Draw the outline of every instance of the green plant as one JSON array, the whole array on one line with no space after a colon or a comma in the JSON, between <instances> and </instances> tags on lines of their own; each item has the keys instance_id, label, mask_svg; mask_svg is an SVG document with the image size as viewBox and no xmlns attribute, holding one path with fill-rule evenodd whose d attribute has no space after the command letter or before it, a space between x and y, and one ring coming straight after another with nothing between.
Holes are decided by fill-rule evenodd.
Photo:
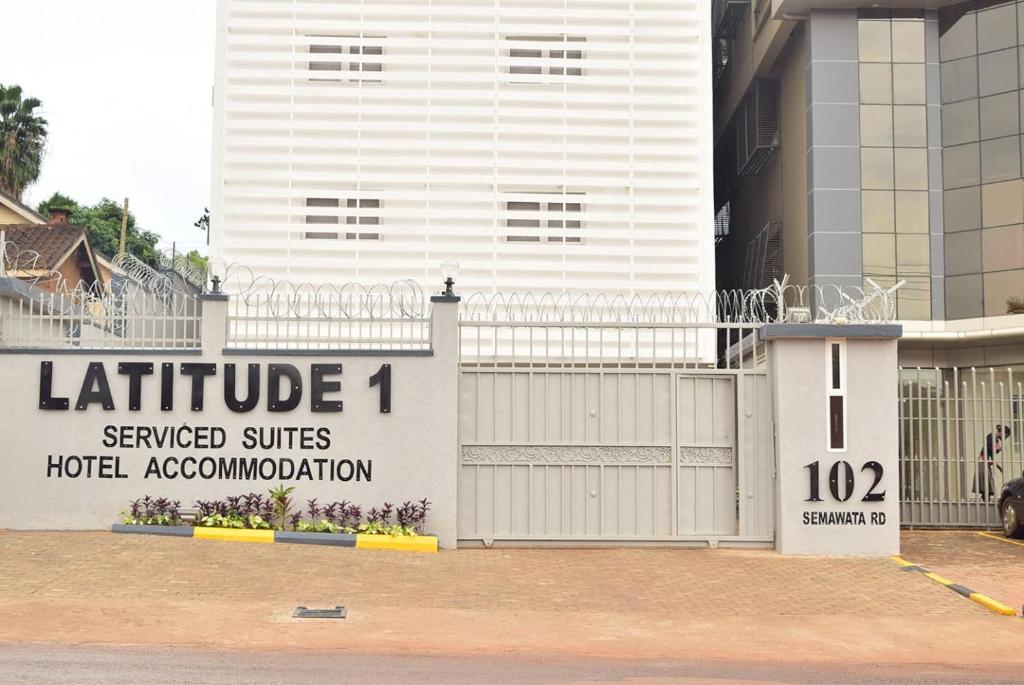
<instances>
[{"instance_id":1,"label":"green plant","mask_svg":"<svg viewBox=\"0 0 1024 685\"><path fill-rule=\"evenodd\" d=\"M159 515L151 517L133 517L127 512L120 512L123 519L122 523L125 525L146 525L169 526L176 526L181 525L181 521L173 519L166 515Z\"/></svg>"},{"instance_id":2,"label":"green plant","mask_svg":"<svg viewBox=\"0 0 1024 685\"><path fill-rule=\"evenodd\" d=\"M358 526L358 533L373 535L414 536L420 534L429 508L429 500L424 499L416 503L407 500L396 510L392 504L387 502L379 509L373 508L367 512L367 522ZM392 524L391 519L393 512L397 519L398 524Z\"/></svg>"},{"instance_id":3,"label":"green plant","mask_svg":"<svg viewBox=\"0 0 1024 685\"><path fill-rule=\"evenodd\" d=\"M285 488L282 484L275 488L271 489L269 493L273 506L273 514L278 525L277 529L283 531L292 507L292 502L291 495L295 490L295 486Z\"/></svg>"},{"instance_id":4,"label":"green plant","mask_svg":"<svg viewBox=\"0 0 1024 685\"><path fill-rule=\"evenodd\" d=\"M429 509L430 502L425 498L416 503L409 501L404 502L396 511L396 517L398 524L404 528L412 529L418 533L422 532L424 522Z\"/></svg>"},{"instance_id":5,"label":"green plant","mask_svg":"<svg viewBox=\"0 0 1024 685\"><path fill-rule=\"evenodd\" d=\"M230 528L237 529L245 528L245 519L235 513L231 512L226 515L215 513L205 516L200 519L200 525L206 527Z\"/></svg>"},{"instance_id":6,"label":"green plant","mask_svg":"<svg viewBox=\"0 0 1024 685\"><path fill-rule=\"evenodd\" d=\"M303 511L292 512L294 487L286 487L282 484L270 490L268 497L255 493L227 497L222 500L196 500L198 513L194 522L195 526L240 529L272 529L285 530L285 526L300 532L410 536L421 535L430 504L427 499L403 502L398 508L387 502L379 509L375 508L368 510L364 524L361 507L345 500L321 505L314 499L307 501L307 520L303 520ZM130 525L185 525L180 515L179 502L162 498L152 498L148 495L132 502L129 511L121 512L124 523Z\"/></svg>"},{"instance_id":7,"label":"green plant","mask_svg":"<svg viewBox=\"0 0 1024 685\"><path fill-rule=\"evenodd\" d=\"M300 532L331 533L338 533L340 529L337 525L325 519L313 522L305 521L299 521L294 529ZM350 532L352 529L347 529L343 532Z\"/></svg>"},{"instance_id":8,"label":"green plant","mask_svg":"<svg viewBox=\"0 0 1024 685\"><path fill-rule=\"evenodd\" d=\"M307 501L307 515L310 522L325 521L333 524L339 532L354 533L359 525L362 517L362 508L345 500L322 505L315 498ZM306 528L299 528L302 517L302 512L297 512L291 516L291 525L294 530L307 530L311 532L316 532Z\"/></svg>"},{"instance_id":9,"label":"green plant","mask_svg":"<svg viewBox=\"0 0 1024 685\"><path fill-rule=\"evenodd\" d=\"M22 90L18 85L5 86L0 83L0 189L20 200L26 187L38 179L47 135L47 121L35 112L42 104L37 98L23 97Z\"/></svg>"},{"instance_id":10,"label":"green plant","mask_svg":"<svg viewBox=\"0 0 1024 685\"><path fill-rule=\"evenodd\" d=\"M258 515L251 514L245 518L247 528L254 529L271 529L271 524Z\"/></svg>"},{"instance_id":11,"label":"green plant","mask_svg":"<svg viewBox=\"0 0 1024 685\"><path fill-rule=\"evenodd\" d=\"M148 494L141 499L133 500L128 511L120 512L124 525L150 525L173 526L184 525L179 512L180 502L176 500L169 500L165 498L152 498Z\"/></svg>"},{"instance_id":12,"label":"green plant","mask_svg":"<svg viewBox=\"0 0 1024 685\"><path fill-rule=\"evenodd\" d=\"M86 226L92 248L111 256L118 254L120 243L120 231L123 213L123 205L108 198L104 198L92 205L81 204L72 198L56 191L52 196L38 204L38 212L48 218L54 208L69 210L68 223ZM125 251L153 267L160 263L161 257L158 246L161 237L158 233L142 229L137 223L134 213L129 210L126 234Z\"/></svg>"},{"instance_id":13,"label":"green plant","mask_svg":"<svg viewBox=\"0 0 1024 685\"><path fill-rule=\"evenodd\" d=\"M202 274L207 274L209 263L209 257L201 255L197 250L191 250L186 255L187 262L197 271Z\"/></svg>"},{"instance_id":14,"label":"green plant","mask_svg":"<svg viewBox=\"0 0 1024 685\"><path fill-rule=\"evenodd\" d=\"M359 525L358 533L369 535L413 536L417 535L416 529L414 528L397 524L389 525L376 521Z\"/></svg>"}]
</instances>

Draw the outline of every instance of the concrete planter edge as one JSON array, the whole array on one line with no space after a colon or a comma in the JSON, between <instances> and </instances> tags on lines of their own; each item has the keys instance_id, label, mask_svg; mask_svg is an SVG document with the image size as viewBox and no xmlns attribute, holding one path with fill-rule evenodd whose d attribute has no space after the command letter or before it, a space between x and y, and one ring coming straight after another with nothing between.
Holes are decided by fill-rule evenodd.
<instances>
[{"instance_id":1,"label":"concrete planter edge","mask_svg":"<svg viewBox=\"0 0 1024 685\"><path fill-rule=\"evenodd\" d=\"M208 528L202 527L112 524L111 533L151 535L170 537L191 537L217 540L312 545L367 549L380 549L422 552L435 552L439 549L437 537L433 535L402 536L261 530Z\"/></svg>"},{"instance_id":2,"label":"concrete planter edge","mask_svg":"<svg viewBox=\"0 0 1024 685\"><path fill-rule=\"evenodd\" d=\"M139 534L165 536L180 537L193 537L193 526L186 526L134 525L118 524L113 524L111 527L111 533L132 534Z\"/></svg>"}]
</instances>

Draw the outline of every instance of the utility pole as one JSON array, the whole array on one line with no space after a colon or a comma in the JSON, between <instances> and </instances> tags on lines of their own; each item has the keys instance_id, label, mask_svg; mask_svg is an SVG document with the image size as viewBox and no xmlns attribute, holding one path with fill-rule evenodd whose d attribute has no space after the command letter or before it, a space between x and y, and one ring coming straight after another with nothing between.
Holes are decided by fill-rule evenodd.
<instances>
[{"instance_id":1,"label":"utility pole","mask_svg":"<svg viewBox=\"0 0 1024 685\"><path fill-rule=\"evenodd\" d=\"M125 252L126 234L129 212L129 199L126 197L124 201L123 213L122 217L121 226L119 248L119 255L123 255Z\"/></svg>"}]
</instances>

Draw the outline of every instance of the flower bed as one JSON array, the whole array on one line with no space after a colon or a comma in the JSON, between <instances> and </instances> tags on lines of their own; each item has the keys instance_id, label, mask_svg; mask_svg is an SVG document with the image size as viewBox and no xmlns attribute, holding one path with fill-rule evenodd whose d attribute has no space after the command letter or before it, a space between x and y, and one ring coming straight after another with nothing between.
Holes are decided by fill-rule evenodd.
<instances>
[{"instance_id":1,"label":"flower bed","mask_svg":"<svg viewBox=\"0 0 1024 685\"><path fill-rule=\"evenodd\" d=\"M387 501L379 508L370 508L364 516L362 507L347 501L320 504L316 499L308 500L304 510L296 511L292 495L296 488L280 486L269 491L266 496L255 492L218 500L197 500L194 516L190 518L181 510L180 501L147 496L131 502L128 510L121 513L122 523L113 525L112 532L184 536L208 539L326 545L348 547L400 549L422 551L437 551L437 537L424 535L422 531L430 505L429 500L407 501L396 507Z\"/></svg>"}]
</instances>

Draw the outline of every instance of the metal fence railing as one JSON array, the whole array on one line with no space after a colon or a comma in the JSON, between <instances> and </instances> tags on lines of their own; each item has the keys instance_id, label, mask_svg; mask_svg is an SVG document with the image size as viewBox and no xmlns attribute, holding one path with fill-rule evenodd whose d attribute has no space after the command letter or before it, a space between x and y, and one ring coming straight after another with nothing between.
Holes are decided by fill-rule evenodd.
<instances>
[{"instance_id":1,"label":"metal fence railing","mask_svg":"<svg viewBox=\"0 0 1024 685\"><path fill-rule=\"evenodd\" d=\"M994 527L999 525L997 502L1003 483L1021 476L1024 466L1024 367L989 367L985 368L902 368L900 372L899 405L902 523L909 526Z\"/></svg>"},{"instance_id":2,"label":"metal fence railing","mask_svg":"<svg viewBox=\"0 0 1024 685\"><path fill-rule=\"evenodd\" d=\"M654 368L743 370L763 367L766 357L766 344L757 337L758 324L718 323L627 323L593 322L585 324L536 322L515 322L462 320L460 324L462 365L481 367L558 367L604 369L631 369Z\"/></svg>"},{"instance_id":3,"label":"metal fence railing","mask_svg":"<svg viewBox=\"0 0 1024 685\"><path fill-rule=\"evenodd\" d=\"M757 334L763 324L821 322L834 323L889 322L895 318L893 291L873 285L867 290L826 286L806 287L789 285L785 277L762 289L729 291L660 293L630 296L514 293L474 294L465 299L460 315L462 363L483 366L562 366L596 368L626 368L659 367L740 370L764 367L767 347Z\"/></svg>"},{"instance_id":4,"label":"metal fence railing","mask_svg":"<svg viewBox=\"0 0 1024 685\"><path fill-rule=\"evenodd\" d=\"M202 289L201 276L194 274L189 281L172 264L156 269L127 254L114 259L108 270L95 273L81 272L82 281L68 279L58 264L48 263L36 250L24 248L6 238L6 231L0 230L0 349L161 349L194 349L200 347L201 309L199 294Z\"/></svg>"},{"instance_id":5,"label":"metal fence railing","mask_svg":"<svg viewBox=\"0 0 1024 685\"><path fill-rule=\"evenodd\" d=\"M170 291L154 293L130 281L117 282L102 286L78 284L70 287L58 280L32 284L13 278L0 278L0 348L79 349L194 349L200 346L201 309L198 297L193 294Z\"/></svg>"},{"instance_id":6,"label":"metal fence railing","mask_svg":"<svg viewBox=\"0 0 1024 685\"><path fill-rule=\"evenodd\" d=\"M261 277L250 280L234 277L226 286L229 296L227 324L227 348L232 349L263 350L341 350L384 351L425 351L431 348L430 305L421 287L410 281L370 286L358 284L311 286L293 284Z\"/></svg>"},{"instance_id":7,"label":"metal fence railing","mask_svg":"<svg viewBox=\"0 0 1024 685\"><path fill-rule=\"evenodd\" d=\"M753 290L693 291L639 294L507 293L474 294L463 299L459 314L462 362L495 365L511 364L601 367L660 367L738 370L763 367L766 347L757 334L763 324L820 322L829 323L888 322L895 316L893 291L869 282L866 289L831 286L794 286L784 277L767 287ZM173 266L154 268L126 255L114 260L109 279L71 285L58 273L39 268L39 255L5 242L0 267L0 347L107 349L196 349L202 347L202 274ZM227 294L226 320L205 320L211 343L238 351L278 351L428 352L431 348L431 304L422 287L409 280L384 285L295 283L259 275L244 266L227 266L213 284L215 294Z\"/></svg>"}]
</instances>

